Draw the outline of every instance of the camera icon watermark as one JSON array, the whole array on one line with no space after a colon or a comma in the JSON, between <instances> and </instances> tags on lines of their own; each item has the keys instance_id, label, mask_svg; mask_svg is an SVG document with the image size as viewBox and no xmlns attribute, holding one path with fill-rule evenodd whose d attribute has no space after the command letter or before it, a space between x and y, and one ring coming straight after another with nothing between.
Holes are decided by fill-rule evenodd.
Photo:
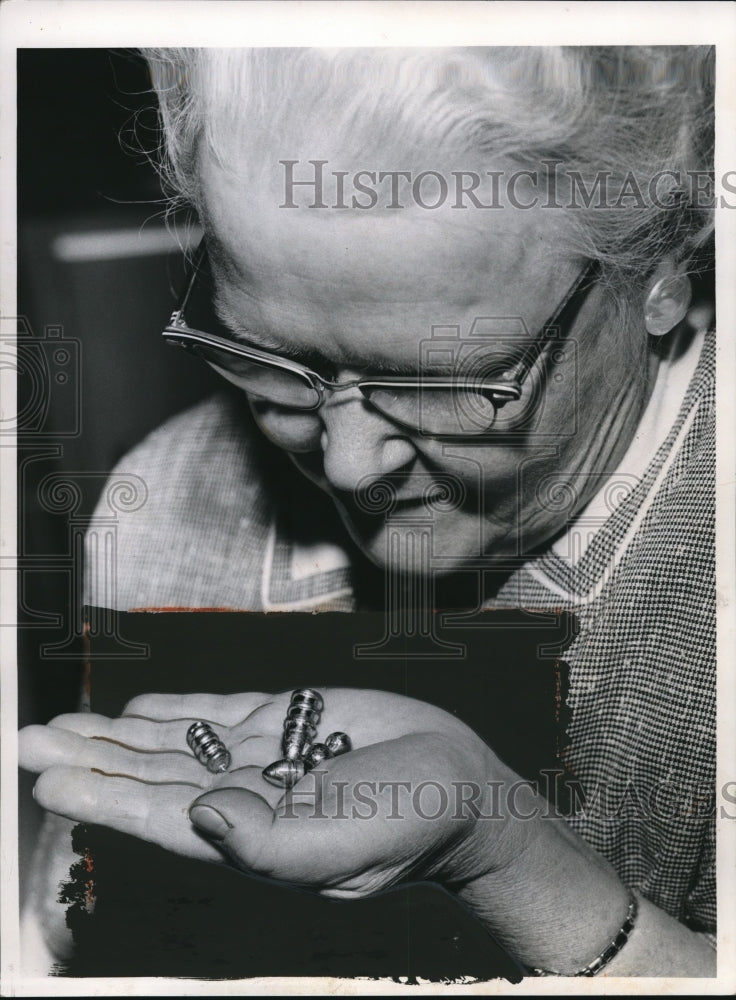
<instances>
[{"instance_id":1,"label":"camera icon watermark","mask_svg":"<svg viewBox=\"0 0 736 1000\"><path fill-rule=\"evenodd\" d=\"M577 432L578 354L577 342L553 326L545 329L543 340L533 338L524 320L519 317L476 317L465 334L458 325L435 325L419 345L419 369L423 380L419 390L417 422L422 435L456 437L478 444L508 440L571 437ZM561 407L557 406L554 429L546 423L552 392L557 399L565 397L564 418L560 419ZM443 375L447 376L447 386L437 385Z\"/></svg>"},{"instance_id":2,"label":"camera icon watermark","mask_svg":"<svg viewBox=\"0 0 736 1000\"><path fill-rule=\"evenodd\" d=\"M31 437L35 441L66 439L77 437L81 431L81 345L78 339L66 336L62 324L45 325L42 336L34 335L27 320L23 317L5 318L0 326L0 365L17 373L17 403L15 411L0 418L0 435L6 436Z\"/></svg>"}]
</instances>

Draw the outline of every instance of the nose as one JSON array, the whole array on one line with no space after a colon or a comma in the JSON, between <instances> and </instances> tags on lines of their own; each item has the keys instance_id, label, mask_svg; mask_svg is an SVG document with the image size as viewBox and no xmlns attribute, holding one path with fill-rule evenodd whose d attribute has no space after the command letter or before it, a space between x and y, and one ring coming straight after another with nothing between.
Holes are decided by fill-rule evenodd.
<instances>
[{"instance_id":1,"label":"nose","mask_svg":"<svg viewBox=\"0 0 736 1000\"><path fill-rule=\"evenodd\" d=\"M379 477L409 469L415 459L416 451L412 441L396 426L372 408L357 389L352 389L326 400L321 410L323 425L321 440L324 474L333 488L344 492L353 491L366 476Z\"/></svg>"}]
</instances>

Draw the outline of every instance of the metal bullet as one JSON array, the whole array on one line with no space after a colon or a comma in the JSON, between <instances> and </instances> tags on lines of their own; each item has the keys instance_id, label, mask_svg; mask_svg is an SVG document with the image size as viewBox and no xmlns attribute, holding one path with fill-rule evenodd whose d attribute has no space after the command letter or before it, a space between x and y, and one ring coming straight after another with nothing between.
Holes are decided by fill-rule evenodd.
<instances>
[{"instance_id":1,"label":"metal bullet","mask_svg":"<svg viewBox=\"0 0 736 1000\"><path fill-rule=\"evenodd\" d=\"M315 708L311 708L305 705L293 705L288 709L284 725L293 720L306 721L315 726L319 723L321 716L321 712Z\"/></svg>"},{"instance_id":2,"label":"metal bullet","mask_svg":"<svg viewBox=\"0 0 736 1000\"><path fill-rule=\"evenodd\" d=\"M332 758L334 755L325 744L315 743L304 756L303 760L307 771L312 769L320 764L325 760Z\"/></svg>"},{"instance_id":3,"label":"metal bullet","mask_svg":"<svg viewBox=\"0 0 736 1000\"><path fill-rule=\"evenodd\" d=\"M306 768L303 760L291 760L284 759L275 762L269 765L262 771L262 775L266 781L277 787L290 788L300 780L306 772Z\"/></svg>"},{"instance_id":4,"label":"metal bullet","mask_svg":"<svg viewBox=\"0 0 736 1000\"><path fill-rule=\"evenodd\" d=\"M201 721L192 724L189 728L186 735L187 743L197 759L202 764L212 773L225 773L231 765L231 756L224 744L208 724Z\"/></svg>"},{"instance_id":5,"label":"metal bullet","mask_svg":"<svg viewBox=\"0 0 736 1000\"><path fill-rule=\"evenodd\" d=\"M323 699L319 693L311 689L298 689L292 693L291 701L284 724L284 731L282 741L282 749L286 760L298 760L303 754L306 748L315 738L320 717L323 706Z\"/></svg>"},{"instance_id":6,"label":"metal bullet","mask_svg":"<svg viewBox=\"0 0 736 1000\"><path fill-rule=\"evenodd\" d=\"M337 756L349 752L352 748L352 744L348 735L342 732L333 732L324 741L325 747L330 751L332 756Z\"/></svg>"},{"instance_id":7,"label":"metal bullet","mask_svg":"<svg viewBox=\"0 0 736 1000\"><path fill-rule=\"evenodd\" d=\"M323 698L319 692L313 689L304 688L302 689L297 689L292 692L290 703L292 706L297 705L308 704L308 707L313 708L320 712L323 710L324 706Z\"/></svg>"},{"instance_id":8,"label":"metal bullet","mask_svg":"<svg viewBox=\"0 0 736 1000\"><path fill-rule=\"evenodd\" d=\"M287 759L297 759L302 755L305 749L315 738L317 731L315 726L307 724L302 725L295 722L285 728L282 743L282 749L284 754Z\"/></svg>"}]
</instances>

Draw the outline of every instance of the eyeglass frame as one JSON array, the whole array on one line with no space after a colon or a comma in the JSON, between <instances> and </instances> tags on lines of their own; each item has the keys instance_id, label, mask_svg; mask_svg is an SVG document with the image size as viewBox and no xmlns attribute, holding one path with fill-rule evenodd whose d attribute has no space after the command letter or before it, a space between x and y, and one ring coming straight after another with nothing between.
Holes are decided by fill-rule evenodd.
<instances>
[{"instance_id":1,"label":"eyeglass frame","mask_svg":"<svg viewBox=\"0 0 736 1000\"><path fill-rule=\"evenodd\" d=\"M287 358L191 327L186 322L185 311L207 255L206 238L202 238L196 250L192 272L178 306L161 334L168 346L178 346L194 354L198 344L294 374L304 379L317 394L317 402L311 406L277 404L285 408L304 413L315 412L323 405L326 392L334 393L353 388L420 389L425 388L473 391L491 395L490 400L495 412L508 402L521 400L523 385L537 361L543 358L546 349L557 340L565 313L574 310L570 323L574 321L583 300L594 286L600 270L600 262L592 258L575 278L550 318L543 323L538 334L529 341L521 357L500 380L483 378L428 376L375 376L339 382L331 381L309 367ZM425 434L420 427L405 423L374 407L385 419ZM476 430L462 436L477 436L488 431ZM429 437L457 436L428 433ZM200 358L212 367L213 363ZM364 395L365 400L370 404L370 398Z\"/></svg>"}]
</instances>

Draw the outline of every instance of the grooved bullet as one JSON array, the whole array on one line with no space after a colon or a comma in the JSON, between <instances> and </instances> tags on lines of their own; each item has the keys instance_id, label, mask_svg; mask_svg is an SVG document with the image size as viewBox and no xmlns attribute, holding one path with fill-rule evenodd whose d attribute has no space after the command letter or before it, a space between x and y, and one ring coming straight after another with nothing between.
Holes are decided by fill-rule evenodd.
<instances>
[{"instance_id":1,"label":"grooved bullet","mask_svg":"<svg viewBox=\"0 0 736 1000\"><path fill-rule=\"evenodd\" d=\"M212 773L224 773L229 769L231 762L231 756L224 744L208 724L199 720L190 726L186 734L187 743L197 759L202 764Z\"/></svg>"}]
</instances>

